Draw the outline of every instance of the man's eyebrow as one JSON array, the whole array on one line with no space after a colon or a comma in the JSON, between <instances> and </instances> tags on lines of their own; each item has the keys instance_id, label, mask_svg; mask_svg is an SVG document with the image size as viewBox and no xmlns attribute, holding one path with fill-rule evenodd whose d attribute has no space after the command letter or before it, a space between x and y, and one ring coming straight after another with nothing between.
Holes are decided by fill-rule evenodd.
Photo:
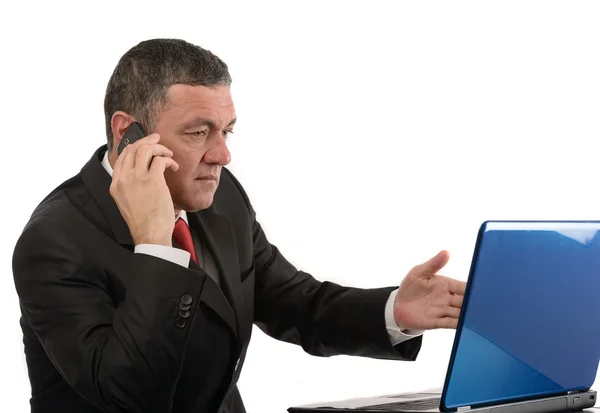
<instances>
[{"instance_id":1,"label":"man's eyebrow","mask_svg":"<svg viewBox=\"0 0 600 413\"><path fill-rule=\"evenodd\" d=\"M182 129L186 130L195 127L208 126L212 129L217 129L215 123L211 121L201 117L196 117L186 122L182 125ZM227 126L232 126L236 123L237 119L237 117L230 122Z\"/></svg>"}]
</instances>

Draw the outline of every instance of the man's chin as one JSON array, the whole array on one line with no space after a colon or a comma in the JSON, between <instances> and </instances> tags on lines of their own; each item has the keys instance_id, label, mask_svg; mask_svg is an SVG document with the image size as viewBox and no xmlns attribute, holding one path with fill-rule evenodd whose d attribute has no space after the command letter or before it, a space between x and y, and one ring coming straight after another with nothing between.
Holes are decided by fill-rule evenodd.
<instances>
[{"instance_id":1,"label":"man's chin","mask_svg":"<svg viewBox=\"0 0 600 413\"><path fill-rule=\"evenodd\" d=\"M188 212L194 212L201 211L207 209L212 205L214 198L214 194L210 194L204 194L196 199L190 199L179 203L177 203L181 205L178 209L184 210Z\"/></svg>"}]
</instances>

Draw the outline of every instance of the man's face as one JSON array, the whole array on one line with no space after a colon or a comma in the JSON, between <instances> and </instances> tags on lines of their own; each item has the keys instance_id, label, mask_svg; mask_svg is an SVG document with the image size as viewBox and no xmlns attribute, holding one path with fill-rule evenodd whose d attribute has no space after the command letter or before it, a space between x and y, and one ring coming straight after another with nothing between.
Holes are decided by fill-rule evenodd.
<instances>
[{"instance_id":1,"label":"man's face","mask_svg":"<svg viewBox=\"0 0 600 413\"><path fill-rule=\"evenodd\" d=\"M160 135L160 143L173 151L173 158L179 165L177 172L169 169L165 172L165 179L170 190L175 208L192 212L208 208L213 203L213 197L219 183L222 167L230 162L231 156L226 144L227 135L232 131L236 117L230 89L225 86L206 87L177 84L170 88L167 95L167 104L159 114L154 131Z\"/></svg>"}]
</instances>

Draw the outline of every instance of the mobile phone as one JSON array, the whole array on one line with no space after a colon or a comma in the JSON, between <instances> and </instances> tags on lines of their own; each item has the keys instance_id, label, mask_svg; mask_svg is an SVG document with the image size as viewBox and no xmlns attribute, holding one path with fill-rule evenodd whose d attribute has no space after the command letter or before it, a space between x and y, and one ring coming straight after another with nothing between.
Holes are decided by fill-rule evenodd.
<instances>
[{"instance_id":1,"label":"mobile phone","mask_svg":"<svg viewBox=\"0 0 600 413\"><path fill-rule=\"evenodd\" d=\"M145 137L146 134L142 126L137 122L133 122L126 130L117 148L117 154L120 155L127 145L131 144Z\"/></svg>"}]
</instances>

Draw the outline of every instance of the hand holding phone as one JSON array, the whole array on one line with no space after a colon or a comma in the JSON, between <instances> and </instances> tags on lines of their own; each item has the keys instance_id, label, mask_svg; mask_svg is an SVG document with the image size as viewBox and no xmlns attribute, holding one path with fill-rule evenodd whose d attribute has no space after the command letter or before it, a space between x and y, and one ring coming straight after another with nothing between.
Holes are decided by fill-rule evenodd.
<instances>
[{"instance_id":1,"label":"hand holding phone","mask_svg":"<svg viewBox=\"0 0 600 413\"><path fill-rule=\"evenodd\" d=\"M172 246L172 234L175 222L174 207L164 175L166 168L178 170L179 166L172 158L172 151L159 143L160 138L158 134L146 135L140 124L134 122L128 128L124 134L117 148L118 157L115 163L110 192L129 228L135 244L152 244L168 246Z\"/></svg>"}]
</instances>

